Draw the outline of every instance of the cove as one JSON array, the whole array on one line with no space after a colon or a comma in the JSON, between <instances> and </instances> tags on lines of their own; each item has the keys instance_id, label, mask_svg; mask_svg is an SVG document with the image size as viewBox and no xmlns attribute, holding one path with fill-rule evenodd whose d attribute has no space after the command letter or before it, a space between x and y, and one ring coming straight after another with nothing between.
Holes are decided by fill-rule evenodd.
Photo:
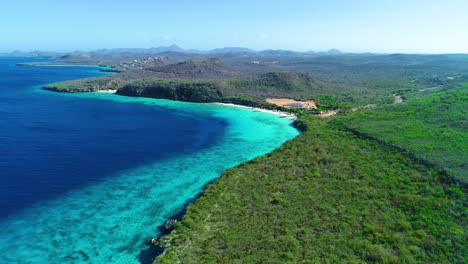
<instances>
[{"instance_id":1,"label":"cove","mask_svg":"<svg viewBox=\"0 0 468 264\"><path fill-rule=\"evenodd\" d=\"M0 60L8 74L0 74L0 116L5 124L0 131L1 164L3 169L0 176L3 198L11 202L0 204L3 214L0 224L0 263L144 263L150 261L154 253L143 243L149 238L158 235L157 227L182 210L186 203L198 195L206 185L219 177L224 171L241 163L272 151L299 133L291 125L291 121L272 114L238 108L206 104L198 104L139 98L132 98L100 93L74 94L61 94L40 90L39 86L54 81L95 76L101 74L95 70L83 67L11 67L11 59ZM17 194L26 185L27 192ZM7 193L17 187L17 192Z\"/></svg>"}]
</instances>

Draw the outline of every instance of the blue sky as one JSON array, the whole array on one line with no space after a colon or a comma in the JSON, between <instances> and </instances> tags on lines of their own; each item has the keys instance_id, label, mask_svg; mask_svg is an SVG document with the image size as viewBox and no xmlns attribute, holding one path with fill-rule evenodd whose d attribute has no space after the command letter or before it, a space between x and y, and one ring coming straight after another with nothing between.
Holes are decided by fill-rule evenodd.
<instances>
[{"instance_id":1,"label":"blue sky","mask_svg":"<svg viewBox=\"0 0 468 264\"><path fill-rule=\"evenodd\" d=\"M104 48L133 47L146 48L176 44L184 48L207 49L230 46L241 46L259 50L265 49L314 50L327 50L333 48L353 52L459 53L468 53L468 0L329 0L325 1L308 0L238 0L234 1L210 0L175 0L171 1L147 0L78 0L74 1L52 0L15 0L2 2L0 12L0 51L23 50L55 50L66 51Z\"/></svg>"}]
</instances>

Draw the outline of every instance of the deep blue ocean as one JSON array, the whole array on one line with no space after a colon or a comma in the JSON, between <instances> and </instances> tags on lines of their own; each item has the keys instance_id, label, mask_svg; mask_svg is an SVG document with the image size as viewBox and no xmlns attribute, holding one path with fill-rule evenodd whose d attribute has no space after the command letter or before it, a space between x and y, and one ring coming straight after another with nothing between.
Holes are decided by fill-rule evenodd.
<instances>
[{"instance_id":1,"label":"deep blue ocean","mask_svg":"<svg viewBox=\"0 0 468 264\"><path fill-rule=\"evenodd\" d=\"M59 81L104 75L95 68L87 67L19 67L15 63L28 61L32 59L10 58L0 58L0 174L0 218L5 217L34 203L59 196L71 190L83 187L124 169L138 166L147 162L162 159L189 151L195 151L215 143L223 134L226 124L222 119L211 118L207 116L202 120L199 116L177 115L171 109L157 108L142 104L125 104L117 102L82 98L55 96L48 92L38 92L39 87L45 84Z\"/></svg>"},{"instance_id":2,"label":"deep blue ocean","mask_svg":"<svg viewBox=\"0 0 468 264\"><path fill-rule=\"evenodd\" d=\"M241 163L272 151L288 140L300 134L291 125L291 121L270 113L264 113L242 108L205 104L197 104L142 98L134 98L105 93L89 93L71 94L46 91L40 88L51 82L104 75L95 67L50 67L16 66L17 63L32 61L25 58L0 58L0 263L151 263L156 255L155 249L144 242L160 234L160 226L168 219L176 215L203 190L204 186L217 179L224 171Z\"/></svg>"}]
</instances>

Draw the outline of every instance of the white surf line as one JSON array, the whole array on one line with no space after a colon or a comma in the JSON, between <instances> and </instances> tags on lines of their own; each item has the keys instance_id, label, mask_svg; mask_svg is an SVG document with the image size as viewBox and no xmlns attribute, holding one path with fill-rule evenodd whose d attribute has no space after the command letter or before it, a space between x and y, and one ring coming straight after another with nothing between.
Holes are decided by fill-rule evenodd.
<instances>
[{"instance_id":1,"label":"white surf line","mask_svg":"<svg viewBox=\"0 0 468 264\"><path fill-rule=\"evenodd\" d=\"M95 92L102 93L116 93L117 90L108 89L106 90L99 90Z\"/></svg>"},{"instance_id":2,"label":"white surf line","mask_svg":"<svg viewBox=\"0 0 468 264\"><path fill-rule=\"evenodd\" d=\"M235 104L227 103L223 103L215 102L211 104L214 104L224 106L236 107L249 109L252 110L260 112L270 113L275 114L281 117L286 118L293 120L296 120L297 118L298 117L294 114L277 110L272 110L260 108L253 107Z\"/></svg>"}]
</instances>

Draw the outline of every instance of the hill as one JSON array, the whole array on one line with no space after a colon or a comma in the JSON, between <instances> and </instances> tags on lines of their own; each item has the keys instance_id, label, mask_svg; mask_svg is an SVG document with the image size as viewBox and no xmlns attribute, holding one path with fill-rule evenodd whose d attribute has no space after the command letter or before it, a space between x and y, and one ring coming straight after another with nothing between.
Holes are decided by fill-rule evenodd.
<instances>
[{"instance_id":1,"label":"hill","mask_svg":"<svg viewBox=\"0 0 468 264\"><path fill-rule=\"evenodd\" d=\"M225 172L219 180L208 186L199 199L188 207L187 213L173 232L159 241L165 252L154 263L230 263L234 262L283 263L298 263L311 261L336 263L345 262L411 263L426 262L441 262L464 263L466 255L466 216L462 213L466 199L466 188L445 181L445 176L413 161L396 149L356 135L338 123L304 115L299 121L306 130L301 136L288 142L275 152Z\"/></svg>"},{"instance_id":2,"label":"hill","mask_svg":"<svg viewBox=\"0 0 468 264\"><path fill-rule=\"evenodd\" d=\"M435 93L429 96L411 98L401 104L388 105L381 108L357 112L350 115L345 122L348 128L363 134L386 142L412 154L423 163L433 165L438 169L446 170L450 177L454 177L468 184L468 176L467 172L468 162L468 83L457 87Z\"/></svg>"},{"instance_id":3,"label":"hill","mask_svg":"<svg viewBox=\"0 0 468 264\"><path fill-rule=\"evenodd\" d=\"M414 55L400 54L384 55L368 54L312 55L302 56L254 54L248 55L224 54L214 58L198 55L175 53L161 53L165 56L153 56L112 66L111 70L121 71L116 75L104 77L100 80L77 81L78 83L66 83L74 89L55 89L64 85L49 85L49 89L65 91L79 91L80 82L83 82L83 91L92 91L102 89L119 89L128 84L144 79L158 79L203 81L220 80L238 95L258 98L275 97L287 97L295 99L314 99L325 109L337 109L347 111L368 105L379 105L392 103L396 94L403 99L432 93L444 89L453 87L468 80L468 55ZM113 78L115 86L107 85ZM132 95L128 88L125 94ZM196 57L197 59L184 60ZM147 87L144 89L157 89Z\"/></svg>"},{"instance_id":4,"label":"hill","mask_svg":"<svg viewBox=\"0 0 468 264\"><path fill-rule=\"evenodd\" d=\"M215 58L210 58L202 60L194 60L181 62L174 64L164 65L160 65L145 67L144 70L153 72L151 77L155 77L171 79L186 79L190 80L199 79L220 79L231 78L235 77L242 76L242 72L234 67L226 65L219 59Z\"/></svg>"},{"instance_id":5,"label":"hill","mask_svg":"<svg viewBox=\"0 0 468 264\"><path fill-rule=\"evenodd\" d=\"M282 72L272 72L252 77L223 80L194 80L190 81L180 80L156 79L152 78L133 81L129 83L117 90L117 94L129 96L138 96L176 100L194 102L226 102L233 103L235 102L250 105L254 105L265 104L264 99L270 97L282 97L303 98L308 95L308 87L314 85L313 81L305 74Z\"/></svg>"},{"instance_id":6,"label":"hill","mask_svg":"<svg viewBox=\"0 0 468 264\"><path fill-rule=\"evenodd\" d=\"M220 74L220 70L225 69L218 60L210 60L209 63L203 62L190 62L152 68L145 71L137 71L138 76L134 76L132 71L126 72L119 75L109 76L56 83L45 86L44 89L55 91L70 92L91 92L101 90L117 90L117 94L128 96L137 96L193 102L214 102L239 103L253 106L275 107L268 104L263 100L273 97L284 97L298 99L309 99L314 97L314 88L319 86L309 75L301 73L285 72L272 72L249 77L215 80L206 79L198 80L194 77L189 80L182 79L192 76L208 76L214 74L235 75L234 71L227 70ZM171 79L150 77L142 78L141 73L145 76L171 76ZM327 101L320 101L322 97L318 96L318 103L327 106ZM211 68L215 64L220 67ZM175 80L175 76L180 77Z\"/></svg>"}]
</instances>

